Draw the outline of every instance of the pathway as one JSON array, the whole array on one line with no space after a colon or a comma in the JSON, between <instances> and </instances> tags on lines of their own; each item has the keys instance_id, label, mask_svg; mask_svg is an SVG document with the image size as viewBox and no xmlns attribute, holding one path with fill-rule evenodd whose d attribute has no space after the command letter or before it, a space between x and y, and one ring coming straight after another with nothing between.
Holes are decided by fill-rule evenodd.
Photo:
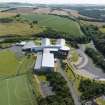
<instances>
[{"instance_id":1,"label":"pathway","mask_svg":"<svg viewBox=\"0 0 105 105\"><path fill-rule=\"evenodd\" d=\"M78 92L77 92L75 87L72 81L71 81L67 78L66 74L62 68L59 60L58 61L58 65L59 71L64 78L67 82L68 88L69 86L70 94L71 94L74 101L74 104L77 105L81 105L80 101L79 100Z\"/></svg>"}]
</instances>

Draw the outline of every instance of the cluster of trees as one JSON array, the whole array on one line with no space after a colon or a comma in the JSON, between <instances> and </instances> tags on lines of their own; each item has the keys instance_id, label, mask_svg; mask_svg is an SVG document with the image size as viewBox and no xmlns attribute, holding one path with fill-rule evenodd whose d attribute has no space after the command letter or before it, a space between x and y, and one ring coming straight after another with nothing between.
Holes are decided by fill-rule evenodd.
<instances>
[{"instance_id":1,"label":"cluster of trees","mask_svg":"<svg viewBox=\"0 0 105 105\"><path fill-rule=\"evenodd\" d=\"M13 22L13 19L11 18L0 18L0 23L9 23Z\"/></svg>"},{"instance_id":2,"label":"cluster of trees","mask_svg":"<svg viewBox=\"0 0 105 105\"><path fill-rule=\"evenodd\" d=\"M58 16L64 18L70 19L71 20L76 21L76 19L75 18L70 16L64 15L52 14L48 14L51 15Z\"/></svg>"},{"instance_id":3,"label":"cluster of trees","mask_svg":"<svg viewBox=\"0 0 105 105\"><path fill-rule=\"evenodd\" d=\"M81 80L80 82L79 89L82 94L81 95L81 99L84 100L88 100L93 99L102 95L105 94L105 83L101 83L100 81L100 83L95 81L96 80L91 80L87 79L85 80Z\"/></svg>"},{"instance_id":4,"label":"cluster of trees","mask_svg":"<svg viewBox=\"0 0 105 105\"><path fill-rule=\"evenodd\" d=\"M89 25L91 26L82 25L84 26L81 26L82 31L86 34L85 35L89 37L93 40L94 44L99 51L102 52L103 55L105 55L105 34L100 32L97 26Z\"/></svg>"},{"instance_id":5,"label":"cluster of trees","mask_svg":"<svg viewBox=\"0 0 105 105\"><path fill-rule=\"evenodd\" d=\"M105 22L104 20L100 19L91 18L87 17L79 17L81 16L77 17L79 20L89 21L94 22Z\"/></svg>"},{"instance_id":6,"label":"cluster of trees","mask_svg":"<svg viewBox=\"0 0 105 105\"><path fill-rule=\"evenodd\" d=\"M88 56L90 56L95 64L103 69L104 73L105 71L105 61L103 55L94 49L92 48L86 48L86 50L85 51Z\"/></svg>"},{"instance_id":7,"label":"cluster of trees","mask_svg":"<svg viewBox=\"0 0 105 105\"><path fill-rule=\"evenodd\" d=\"M72 42L75 44L79 43L83 44L81 43L88 43L90 40L87 36L83 35L84 36L74 35L69 34L71 33L59 32L50 28L47 28L46 30L39 34L38 35L38 36L43 37L56 38L65 38L67 41Z\"/></svg>"},{"instance_id":8,"label":"cluster of trees","mask_svg":"<svg viewBox=\"0 0 105 105\"><path fill-rule=\"evenodd\" d=\"M79 12L80 14L85 16L90 17L99 21L104 21L105 23L105 17L103 15L105 14L105 10L92 9L88 10L90 9L83 9L79 10Z\"/></svg>"},{"instance_id":9,"label":"cluster of trees","mask_svg":"<svg viewBox=\"0 0 105 105\"><path fill-rule=\"evenodd\" d=\"M69 91L69 89L66 82L62 76L58 73L56 72L54 72L50 74L47 74L47 80L50 81L50 85L54 88L52 90L55 94L56 95L48 96L45 98L41 98L38 103L40 104L38 105L74 105L74 103Z\"/></svg>"},{"instance_id":10,"label":"cluster of trees","mask_svg":"<svg viewBox=\"0 0 105 105\"><path fill-rule=\"evenodd\" d=\"M31 29L32 28L33 28L35 24L38 24L38 21L36 20L31 21L23 19L21 16L21 14L16 14L18 15L14 16L15 19L20 22L24 23L25 22L29 24Z\"/></svg>"}]
</instances>

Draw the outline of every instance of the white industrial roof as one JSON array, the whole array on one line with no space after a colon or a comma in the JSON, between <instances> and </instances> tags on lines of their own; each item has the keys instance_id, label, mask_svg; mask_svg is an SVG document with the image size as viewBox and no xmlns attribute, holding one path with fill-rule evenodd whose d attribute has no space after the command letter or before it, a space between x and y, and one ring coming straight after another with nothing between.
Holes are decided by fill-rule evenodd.
<instances>
[{"instance_id":1,"label":"white industrial roof","mask_svg":"<svg viewBox=\"0 0 105 105\"><path fill-rule=\"evenodd\" d=\"M46 53L53 51L58 51L58 48L52 48L54 47L50 48L44 48L43 51L44 53L48 52Z\"/></svg>"},{"instance_id":2,"label":"white industrial roof","mask_svg":"<svg viewBox=\"0 0 105 105\"><path fill-rule=\"evenodd\" d=\"M22 49L27 49L31 48L36 47L34 42L32 41L27 42L25 45L24 45Z\"/></svg>"},{"instance_id":3,"label":"white industrial roof","mask_svg":"<svg viewBox=\"0 0 105 105\"><path fill-rule=\"evenodd\" d=\"M60 49L60 50L69 51L70 49L70 48L66 46L62 46Z\"/></svg>"},{"instance_id":4,"label":"white industrial roof","mask_svg":"<svg viewBox=\"0 0 105 105\"><path fill-rule=\"evenodd\" d=\"M56 45L63 46L65 46L65 39L57 39Z\"/></svg>"},{"instance_id":5,"label":"white industrial roof","mask_svg":"<svg viewBox=\"0 0 105 105\"><path fill-rule=\"evenodd\" d=\"M50 45L50 39L47 38L43 38L42 41L42 46L46 46Z\"/></svg>"},{"instance_id":6,"label":"white industrial roof","mask_svg":"<svg viewBox=\"0 0 105 105\"><path fill-rule=\"evenodd\" d=\"M54 55L51 53L43 53L42 63L42 67L54 67Z\"/></svg>"},{"instance_id":7,"label":"white industrial roof","mask_svg":"<svg viewBox=\"0 0 105 105\"><path fill-rule=\"evenodd\" d=\"M37 57L34 69L39 69L37 70L41 69L42 59L42 53L40 51L38 54L37 52Z\"/></svg>"}]
</instances>

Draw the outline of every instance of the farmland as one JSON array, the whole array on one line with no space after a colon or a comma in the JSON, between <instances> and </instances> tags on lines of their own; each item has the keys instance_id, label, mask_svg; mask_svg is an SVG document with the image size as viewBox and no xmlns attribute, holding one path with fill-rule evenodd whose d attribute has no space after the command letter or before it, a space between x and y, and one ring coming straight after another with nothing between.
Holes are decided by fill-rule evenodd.
<instances>
[{"instance_id":1,"label":"farmland","mask_svg":"<svg viewBox=\"0 0 105 105\"><path fill-rule=\"evenodd\" d=\"M29 21L37 20L39 25L52 28L53 29L57 31L69 33L72 35L80 36L84 34L82 33L79 26L77 22L74 21L66 18L64 18L57 16L50 15L38 14L30 14L28 15L22 15L22 18Z\"/></svg>"},{"instance_id":2,"label":"farmland","mask_svg":"<svg viewBox=\"0 0 105 105\"><path fill-rule=\"evenodd\" d=\"M44 30L37 25L33 25L35 26L31 28L29 24L28 23L14 22L13 22L11 23L0 24L0 36L11 35L18 35L23 36L30 35L41 32Z\"/></svg>"},{"instance_id":3,"label":"farmland","mask_svg":"<svg viewBox=\"0 0 105 105\"><path fill-rule=\"evenodd\" d=\"M59 32L63 32L67 33L71 35L78 36L82 36L84 35L81 30L79 24L77 22L70 19L65 18L58 16L43 14L21 14L19 18L14 18L14 20L16 20L16 21L10 23L6 23L0 24L0 36L14 35L18 35L23 36L35 34L42 32L43 32L43 29L44 31L46 27L52 28L52 29L57 31ZM0 13L0 18L12 18L17 15L15 14L17 13L7 13L3 12L5 13ZM32 28L30 25L30 23L32 23L34 21L38 21L38 24L34 24ZM16 19L20 19L19 20L18 22Z\"/></svg>"},{"instance_id":4,"label":"farmland","mask_svg":"<svg viewBox=\"0 0 105 105\"><path fill-rule=\"evenodd\" d=\"M37 105L36 101L35 94L33 94L33 91L35 90L32 90L33 88L32 84L30 83L29 79L31 75L30 75L32 71L33 63L35 62L35 58L34 57L30 55L30 56L21 55L20 57L19 52L18 53L18 54L14 52L8 48L9 49L4 49L0 51L0 94L1 92L0 97L1 97L0 100L0 104L5 105Z\"/></svg>"},{"instance_id":5,"label":"farmland","mask_svg":"<svg viewBox=\"0 0 105 105\"><path fill-rule=\"evenodd\" d=\"M0 18L2 18L14 16L17 14L15 13L10 13L0 12Z\"/></svg>"},{"instance_id":6,"label":"farmland","mask_svg":"<svg viewBox=\"0 0 105 105\"><path fill-rule=\"evenodd\" d=\"M103 33L105 33L105 28L100 28L100 31Z\"/></svg>"}]
</instances>

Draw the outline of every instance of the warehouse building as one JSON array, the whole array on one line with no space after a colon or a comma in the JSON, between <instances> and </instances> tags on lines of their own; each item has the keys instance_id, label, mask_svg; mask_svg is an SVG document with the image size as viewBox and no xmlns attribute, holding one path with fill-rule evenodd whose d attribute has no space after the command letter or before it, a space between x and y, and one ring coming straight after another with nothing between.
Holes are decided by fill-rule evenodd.
<instances>
[{"instance_id":1,"label":"warehouse building","mask_svg":"<svg viewBox=\"0 0 105 105\"><path fill-rule=\"evenodd\" d=\"M54 70L54 58L61 58L65 59L67 56L70 50L70 48L66 46L65 41L64 39L59 39L57 40L55 45L51 45L50 41L51 40L47 38L43 38L42 41L41 46L36 46L34 42L32 41L31 41L24 45L22 49L24 50L22 51L31 51L37 53L37 57L34 69L36 72L44 71L45 72L49 72Z\"/></svg>"},{"instance_id":2,"label":"warehouse building","mask_svg":"<svg viewBox=\"0 0 105 105\"><path fill-rule=\"evenodd\" d=\"M42 55L42 52L37 53L37 57L34 69L36 72L50 72L54 70L54 54L50 53L50 51L46 50Z\"/></svg>"}]
</instances>

